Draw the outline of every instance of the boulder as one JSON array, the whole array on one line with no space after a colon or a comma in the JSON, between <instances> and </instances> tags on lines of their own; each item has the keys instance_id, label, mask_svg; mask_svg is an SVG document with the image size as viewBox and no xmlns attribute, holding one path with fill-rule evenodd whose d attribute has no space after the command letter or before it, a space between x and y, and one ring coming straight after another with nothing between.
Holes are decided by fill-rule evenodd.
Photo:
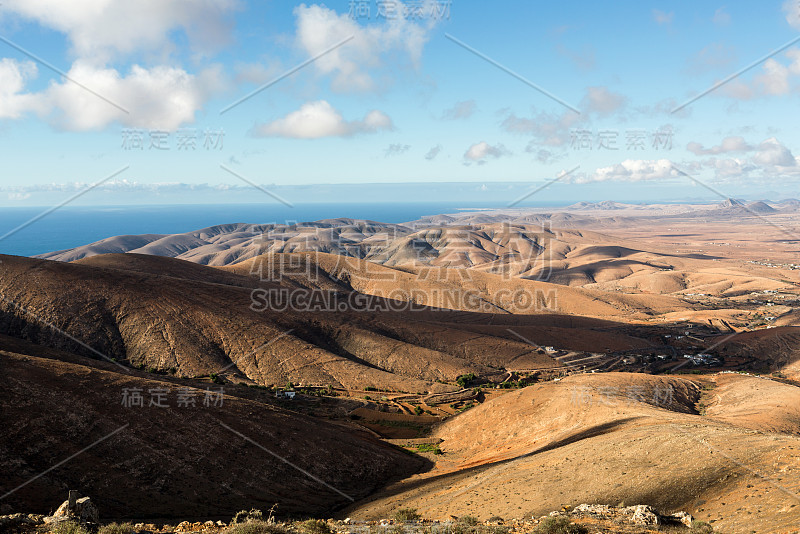
<instances>
[{"instance_id":1,"label":"boulder","mask_svg":"<svg viewBox=\"0 0 800 534\"><path fill-rule=\"evenodd\" d=\"M671 520L679 522L685 526L691 528L693 523L693 517L689 514L683 511L670 515L669 517Z\"/></svg>"},{"instance_id":2,"label":"boulder","mask_svg":"<svg viewBox=\"0 0 800 534\"><path fill-rule=\"evenodd\" d=\"M660 524L660 517L656 509L651 506L645 505L637 505L625 509L632 517L632 521L638 526L656 526Z\"/></svg>"},{"instance_id":3,"label":"boulder","mask_svg":"<svg viewBox=\"0 0 800 534\"><path fill-rule=\"evenodd\" d=\"M612 515L612 511L610 506L606 505L588 504L580 504L572 510L573 514L587 515L594 516L604 517L608 517Z\"/></svg>"},{"instance_id":4,"label":"boulder","mask_svg":"<svg viewBox=\"0 0 800 534\"><path fill-rule=\"evenodd\" d=\"M69 500L63 502L52 516L44 518L44 523L52 523L69 520L76 520L82 523L90 523L95 524L99 523L99 514L98 510L89 497L84 497L76 500L73 507L71 509Z\"/></svg>"}]
</instances>

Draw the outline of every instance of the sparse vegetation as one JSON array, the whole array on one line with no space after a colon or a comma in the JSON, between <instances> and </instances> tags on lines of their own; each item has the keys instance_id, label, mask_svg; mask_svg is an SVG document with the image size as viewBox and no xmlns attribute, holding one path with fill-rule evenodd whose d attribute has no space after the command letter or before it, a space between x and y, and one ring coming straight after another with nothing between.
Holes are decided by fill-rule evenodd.
<instances>
[{"instance_id":1,"label":"sparse vegetation","mask_svg":"<svg viewBox=\"0 0 800 534\"><path fill-rule=\"evenodd\" d=\"M288 530L282 526L264 521L258 520L253 520L231 525L225 532L227 534L288 534Z\"/></svg>"},{"instance_id":2,"label":"sparse vegetation","mask_svg":"<svg viewBox=\"0 0 800 534\"><path fill-rule=\"evenodd\" d=\"M89 532L84 526L77 522L73 521L61 521L54 526L51 531L54 534L89 534Z\"/></svg>"},{"instance_id":3,"label":"sparse vegetation","mask_svg":"<svg viewBox=\"0 0 800 534\"><path fill-rule=\"evenodd\" d=\"M416 508L403 508L396 511L393 518L397 521L418 521L421 517Z\"/></svg>"},{"instance_id":4,"label":"sparse vegetation","mask_svg":"<svg viewBox=\"0 0 800 534\"><path fill-rule=\"evenodd\" d=\"M588 534L588 529L584 526L576 524L565 517L547 517L538 525L534 531L535 534Z\"/></svg>"},{"instance_id":5,"label":"sparse vegetation","mask_svg":"<svg viewBox=\"0 0 800 534\"><path fill-rule=\"evenodd\" d=\"M135 534L137 531L131 523L118 523L114 522L103 526L98 530L98 534Z\"/></svg>"},{"instance_id":6,"label":"sparse vegetation","mask_svg":"<svg viewBox=\"0 0 800 534\"><path fill-rule=\"evenodd\" d=\"M701 521L694 521L690 530L691 534L710 534L714 532L713 527L709 524L705 522Z\"/></svg>"},{"instance_id":7,"label":"sparse vegetation","mask_svg":"<svg viewBox=\"0 0 800 534\"><path fill-rule=\"evenodd\" d=\"M471 381L475 380L476 376L474 373L468 373L457 377L456 381L459 386L465 389Z\"/></svg>"},{"instance_id":8,"label":"sparse vegetation","mask_svg":"<svg viewBox=\"0 0 800 534\"><path fill-rule=\"evenodd\" d=\"M444 453L443 452L438 445L432 444L421 444L416 447L419 452L430 452L436 455L440 455Z\"/></svg>"},{"instance_id":9,"label":"sparse vegetation","mask_svg":"<svg viewBox=\"0 0 800 534\"><path fill-rule=\"evenodd\" d=\"M257 509L251 509L250 511L242 510L236 513L232 519L233 524L243 523L249 521L259 521L263 520L263 514L261 510Z\"/></svg>"},{"instance_id":10,"label":"sparse vegetation","mask_svg":"<svg viewBox=\"0 0 800 534\"><path fill-rule=\"evenodd\" d=\"M333 531L330 527L325 521L317 519L310 519L300 524L300 528L303 533L308 534L333 534Z\"/></svg>"}]
</instances>

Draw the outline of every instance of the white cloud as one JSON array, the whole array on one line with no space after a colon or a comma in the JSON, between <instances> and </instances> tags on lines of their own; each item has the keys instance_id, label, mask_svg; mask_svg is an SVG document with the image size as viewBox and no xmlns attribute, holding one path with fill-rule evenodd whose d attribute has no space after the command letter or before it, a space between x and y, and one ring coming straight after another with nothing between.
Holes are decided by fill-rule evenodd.
<instances>
[{"instance_id":1,"label":"white cloud","mask_svg":"<svg viewBox=\"0 0 800 534\"><path fill-rule=\"evenodd\" d=\"M724 87L724 95L740 100L747 100L763 96L770 96L785 95L798 90L798 86L795 77L800 76L800 49L793 48L786 51L785 56L789 60L788 64L781 63L777 58L771 58L765 61L761 68L761 72L754 77L752 81L740 80L729 84Z\"/></svg>"},{"instance_id":2,"label":"white cloud","mask_svg":"<svg viewBox=\"0 0 800 534\"><path fill-rule=\"evenodd\" d=\"M653 9L652 12L653 18L656 23L660 25L667 25L671 24L674 18L674 12L667 13L657 9Z\"/></svg>"},{"instance_id":3,"label":"white cloud","mask_svg":"<svg viewBox=\"0 0 800 534\"><path fill-rule=\"evenodd\" d=\"M786 20L792 27L796 29L800 29L800 3L796 0L786 0L783 5L783 10L786 14Z\"/></svg>"},{"instance_id":4,"label":"white cloud","mask_svg":"<svg viewBox=\"0 0 800 534\"><path fill-rule=\"evenodd\" d=\"M442 150L442 146L437 144L437 145L433 147L426 153L425 158L426 160L431 161L435 159L440 153Z\"/></svg>"},{"instance_id":5,"label":"white cloud","mask_svg":"<svg viewBox=\"0 0 800 534\"><path fill-rule=\"evenodd\" d=\"M586 121L586 117L570 111L566 111L560 114L541 112L535 113L531 118L519 117L512 113L502 121L501 127L510 133L533 135L535 143L546 146L561 146L567 144L570 138L570 129Z\"/></svg>"},{"instance_id":6,"label":"white cloud","mask_svg":"<svg viewBox=\"0 0 800 534\"><path fill-rule=\"evenodd\" d=\"M596 87L588 87L584 98L582 102L582 110L589 114L595 114L601 117L607 116L619 111L626 106L627 100L625 96L611 91L606 87L598 86Z\"/></svg>"},{"instance_id":7,"label":"white cloud","mask_svg":"<svg viewBox=\"0 0 800 534\"><path fill-rule=\"evenodd\" d=\"M790 167L794 167L798 166L798 162L789 149L773 137L762 142L759 146L753 158L754 163L765 166Z\"/></svg>"},{"instance_id":8,"label":"white cloud","mask_svg":"<svg viewBox=\"0 0 800 534\"><path fill-rule=\"evenodd\" d=\"M9 58L3 58L0 62L0 119L16 119L36 107L35 95L22 93L28 80L36 78L38 73L36 65L31 62L18 62Z\"/></svg>"},{"instance_id":9,"label":"white cloud","mask_svg":"<svg viewBox=\"0 0 800 534\"><path fill-rule=\"evenodd\" d=\"M35 93L22 93L26 82L36 76L37 70L33 63L22 63L7 58L0 60L0 118L18 119L27 112L34 112L60 129L76 131L100 130L115 122L125 126L151 129L174 130L184 124L193 122L196 113L210 96L221 89L223 84L219 68L214 67L193 76L182 69L162 66L148 69L134 64L126 77L113 68L104 68L82 61L75 62L67 74L72 79L91 89L95 95L70 80L52 81L46 89Z\"/></svg>"},{"instance_id":10,"label":"white cloud","mask_svg":"<svg viewBox=\"0 0 800 534\"><path fill-rule=\"evenodd\" d=\"M110 60L113 56L138 51L162 51L171 47L170 33L179 28L187 34L196 50L205 52L228 41L231 26L228 16L238 7L238 0L76 0L72 1L56 0L3 0L3 11L12 13L67 35L72 45L72 52L79 58L101 64Z\"/></svg>"},{"instance_id":11,"label":"white cloud","mask_svg":"<svg viewBox=\"0 0 800 534\"><path fill-rule=\"evenodd\" d=\"M578 183L614 181L633 182L637 182L671 178L677 175L671 163L668 159L652 160L635 160L629 159L611 166L596 169L592 175L584 176L578 176L573 180Z\"/></svg>"},{"instance_id":12,"label":"white cloud","mask_svg":"<svg viewBox=\"0 0 800 534\"><path fill-rule=\"evenodd\" d=\"M467 101L457 102L453 107L444 111L441 117L446 120L452 120L465 119L470 117L476 112L476 102L472 99Z\"/></svg>"},{"instance_id":13,"label":"white cloud","mask_svg":"<svg viewBox=\"0 0 800 534\"><path fill-rule=\"evenodd\" d=\"M695 142L690 142L687 146L687 150L688 150L696 155L717 155L732 152L745 152L754 149L740 136L731 136L723 139L720 145L715 146L705 149L702 144Z\"/></svg>"},{"instance_id":14,"label":"white cloud","mask_svg":"<svg viewBox=\"0 0 800 534\"><path fill-rule=\"evenodd\" d=\"M588 87L581 103L581 114L576 113L571 110L565 110L559 113L535 112L530 118L520 117L511 112L501 123L501 128L510 133L534 136L531 145L554 147L566 145L570 140L570 130L587 124L596 118L604 118L614 114L623 112L627 106L628 100L624 95L610 91L607 87ZM528 152L534 151L529 144Z\"/></svg>"},{"instance_id":15,"label":"white cloud","mask_svg":"<svg viewBox=\"0 0 800 534\"><path fill-rule=\"evenodd\" d=\"M724 6L717 9L712 17L712 21L715 25L720 26L726 26L730 24L731 20L730 14L726 11L726 7Z\"/></svg>"},{"instance_id":16,"label":"white cloud","mask_svg":"<svg viewBox=\"0 0 800 534\"><path fill-rule=\"evenodd\" d=\"M535 153L537 161L543 164L550 164L564 158L566 156L563 154L557 154L549 150L543 149L537 149L534 143L529 143L525 150L529 153Z\"/></svg>"},{"instance_id":17,"label":"white cloud","mask_svg":"<svg viewBox=\"0 0 800 534\"><path fill-rule=\"evenodd\" d=\"M464 154L464 159L467 164L474 162L474 163L483 164L490 158L499 158L510 153L508 151L502 144L495 145L491 145L484 141L471 145Z\"/></svg>"},{"instance_id":18,"label":"white cloud","mask_svg":"<svg viewBox=\"0 0 800 534\"><path fill-rule=\"evenodd\" d=\"M35 95L41 104L39 113L64 129L81 131L102 129L115 121L127 126L152 129L175 130L184 124L194 122L195 114L212 94L222 89L220 67L213 67L194 76L179 68L161 66L148 69L134 64L128 76L122 76L116 69L96 67L78 60L67 73L71 77L129 112L126 113L76 84L66 80L60 83L53 82L46 90Z\"/></svg>"},{"instance_id":19,"label":"white cloud","mask_svg":"<svg viewBox=\"0 0 800 534\"><path fill-rule=\"evenodd\" d=\"M795 157L789 148L773 137L765 140L756 147L749 147L755 152L751 158L719 158L713 157L692 163L692 168L698 172L707 169L714 171L716 180L732 181L753 180L758 179L771 181L787 178L796 179L800 174L800 158Z\"/></svg>"},{"instance_id":20,"label":"white cloud","mask_svg":"<svg viewBox=\"0 0 800 534\"><path fill-rule=\"evenodd\" d=\"M408 58L413 66L418 65L433 23L432 18L427 27L398 16L379 24L363 26L346 14L339 14L323 5L301 5L294 9L297 23L296 44L310 56L316 56L335 44L351 37L349 42L314 61L313 66L320 74L333 76L331 87L338 92L376 90L376 83L370 71L382 67L384 54L400 52Z\"/></svg>"},{"instance_id":21,"label":"white cloud","mask_svg":"<svg viewBox=\"0 0 800 534\"><path fill-rule=\"evenodd\" d=\"M392 121L386 114L377 110L370 111L362 120L347 121L341 114L326 101L322 100L303 104L300 109L270 123L257 125L252 132L255 136L264 137L284 137L302 139L315 139L327 137L347 137L364 133L375 133L381 131L393 129Z\"/></svg>"}]
</instances>

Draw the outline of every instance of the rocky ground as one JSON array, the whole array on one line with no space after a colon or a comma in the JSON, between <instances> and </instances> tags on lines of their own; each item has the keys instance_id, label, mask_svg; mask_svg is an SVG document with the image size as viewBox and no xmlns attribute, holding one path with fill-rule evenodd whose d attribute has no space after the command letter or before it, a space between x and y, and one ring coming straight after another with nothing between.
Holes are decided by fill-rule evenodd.
<instances>
[{"instance_id":1,"label":"rocky ground","mask_svg":"<svg viewBox=\"0 0 800 534\"><path fill-rule=\"evenodd\" d=\"M52 516L19 513L0 516L0 532L77 534L81 531L63 529L67 525L82 525L88 533L99 529L100 534L170 534L174 533L277 534L507 534L538 533L542 534L617 533L641 534L663 532L710 533L714 530L705 523L693 520L692 516L684 512L666 515L647 505L611 507L606 505L582 504L573 508L567 507L538 518L508 519L497 517L481 522L470 516L454 517L447 521L416 519L410 520L388 519L372 521L334 520L278 521L271 517L265 521L261 511L242 512L228 522L218 521L193 522L183 521L176 524L136 523L115 524L103 526L97 521L97 511L85 497L73 511L69 511L66 501ZM415 510L399 511L415 516Z\"/></svg>"}]
</instances>

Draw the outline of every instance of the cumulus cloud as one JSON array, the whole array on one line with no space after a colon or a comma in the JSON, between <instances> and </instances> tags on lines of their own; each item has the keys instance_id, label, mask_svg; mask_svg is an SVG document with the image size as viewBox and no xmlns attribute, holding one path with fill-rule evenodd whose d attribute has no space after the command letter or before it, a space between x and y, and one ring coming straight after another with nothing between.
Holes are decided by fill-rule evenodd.
<instances>
[{"instance_id":1,"label":"cumulus cloud","mask_svg":"<svg viewBox=\"0 0 800 534\"><path fill-rule=\"evenodd\" d=\"M341 114L326 101L321 100L303 104L300 109L270 123L256 125L251 134L260 137L283 137L301 139L315 139L327 137L348 137L359 134L373 133L393 129L393 124L390 118L382 112L377 110L369 111L362 120L347 121Z\"/></svg>"},{"instance_id":2,"label":"cumulus cloud","mask_svg":"<svg viewBox=\"0 0 800 534\"><path fill-rule=\"evenodd\" d=\"M385 157L388 157L402 154L408 151L412 147L407 144L401 144L397 143L395 144L391 144L385 149L384 153Z\"/></svg>"},{"instance_id":3,"label":"cumulus cloud","mask_svg":"<svg viewBox=\"0 0 800 534\"><path fill-rule=\"evenodd\" d=\"M456 103L453 107L444 111L441 117L446 120L452 120L465 119L471 117L476 110L476 102L473 100L469 100Z\"/></svg>"},{"instance_id":4,"label":"cumulus cloud","mask_svg":"<svg viewBox=\"0 0 800 534\"><path fill-rule=\"evenodd\" d=\"M297 24L296 41L298 47L313 58L335 44L352 37L349 42L316 60L312 65L320 74L332 76L331 88L338 92L357 91L371 91L377 88L370 70L381 68L383 56L390 53L402 53L414 67L419 64L424 46L428 40L434 22L432 18L426 26L406 19L401 16L386 20L380 24L362 25L346 14L339 14L323 5L301 5L294 9Z\"/></svg>"},{"instance_id":5,"label":"cumulus cloud","mask_svg":"<svg viewBox=\"0 0 800 534\"><path fill-rule=\"evenodd\" d=\"M196 112L214 95L222 91L227 81L219 66L201 68L191 73L180 67L159 65L173 50L177 32L184 32L176 41L187 41L196 58L227 42L231 29L230 15L236 10L240 0L143 0L135 2L116 0L83 0L76 2L64 2L60 0L4 0L3 11L18 19L64 34L71 46L70 52L75 58L67 73L70 80L53 78L45 89L25 93L27 84L38 72L28 63L18 63L8 59L0 60L0 117L18 119L33 112L60 129L79 131L103 129L113 123L131 127L172 130L194 121ZM140 61L131 61L124 71L114 66L114 61L135 54L155 61L156 66L142 65Z\"/></svg>"},{"instance_id":6,"label":"cumulus cloud","mask_svg":"<svg viewBox=\"0 0 800 534\"><path fill-rule=\"evenodd\" d=\"M795 157L789 148L773 137L765 140L755 147L749 147L753 157L730 157L726 158L712 157L691 163L692 167L695 171L709 170L713 171L716 179L728 181L755 180L778 180L784 178L796 179L800 174L800 158ZM703 153L708 154L722 154L726 151L709 151Z\"/></svg>"},{"instance_id":7,"label":"cumulus cloud","mask_svg":"<svg viewBox=\"0 0 800 534\"><path fill-rule=\"evenodd\" d=\"M171 47L171 33L179 29L184 31L196 51L206 52L228 41L232 25L229 17L239 5L239 0L138 0L134 2L119 0L86 0L67 2L60 0L3 0L3 10L65 34L72 45L72 53L81 59L101 64L120 54L129 54L136 51L162 51Z\"/></svg>"},{"instance_id":8,"label":"cumulus cloud","mask_svg":"<svg viewBox=\"0 0 800 534\"><path fill-rule=\"evenodd\" d=\"M0 62L0 118L11 119L16 119L37 106L35 96L23 92L28 81L35 78L38 73L36 64L29 62L21 62L8 58L3 58Z\"/></svg>"},{"instance_id":9,"label":"cumulus cloud","mask_svg":"<svg viewBox=\"0 0 800 534\"><path fill-rule=\"evenodd\" d=\"M69 71L69 75L99 94L127 110L126 113L71 82L53 83L41 96L46 114L61 128L73 130L100 130L115 121L127 126L153 129L174 130L184 124L193 122L196 113L211 95L222 89L220 67L212 67L196 75L189 74L184 69L160 66L149 69L134 64L128 76L123 76L114 68L100 68L77 61Z\"/></svg>"},{"instance_id":10,"label":"cumulus cloud","mask_svg":"<svg viewBox=\"0 0 800 534\"><path fill-rule=\"evenodd\" d=\"M701 144L696 142L690 142L687 146L687 150L696 155L716 155L733 152L744 152L752 150L754 148L746 142L742 136L731 136L723 139L720 145L713 146L707 149Z\"/></svg>"},{"instance_id":11,"label":"cumulus cloud","mask_svg":"<svg viewBox=\"0 0 800 534\"><path fill-rule=\"evenodd\" d=\"M442 146L437 144L428 151L425 155L425 159L429 161L431 161L435 159L441 152L443 147Z\"/></svg>"},{"instance_id":12,"label":"cumulus cloud","mask_svg":"<svg viewBox=\"0 0 800 534\"><path fill-rule=\"evenodd\" d=\"M25 82L36 75L35 65L28 63L20 63L4 58L0 63L0 118L19 118L27 112L34 112L60 129L77 131L100 130L115 122L125 126L154 129L174 130L184 124L193 122L196 113L210 96L222 88L220 67L212 67L195 76L181 69L161 66L148 69L134 64L127 76L112 68L98 67L88 62L76 61L67 74L72 79L91 89L95 95L70 80L52 81L46 89L35 93L22 93Z\"/></svg>"},{"instance_id":13,"label":"cumulus cloud","mask_svg":"<svg viewBox=\"0 0 800 534\"><path fill-rule=\"evenodd\" d=\"M785 95L798 90L796 77L800 76L800 48L791 48L785 54L789 64L784 64L776 58L771 58L765 61L761 67L761 71L750 81L744 80L738 80L725 86L723 93L729 97L741 100L747 100L759 97L768 96Z\"/></svg>"},{"instance_id":14,"label":"cumulus cloud","mask_svg":"<svg viewBox=\"0 0 800 534\"><path fill-rule=\"evenodd\" d=\"M752 160L757 164L765 166L790 167L794 167L798 166L798 162L790 150L774 137L761 142Z\"/></svg>"},{"instance_id":15,"label":"cumulus cloud","mask_svg":"<svg viewBox=\"0 0 800 534\"><path fill-rule=\"evenodd\" d=\"M502 144L492 145L484 141L471 145L464 154L465 164L476 163L480 165L485 164L489 158L496 159L509 154L509 152Z\"/></svg>"},{"instance_id":16,"label":"cumulus cloud","mask_svg":"<svg viewBox=\"0 0 800 534\"><path fill-rule=\"evenodd\" d=\"M631 182L638 182L665 179L677 176L670 161L666 159L654 160L638 160L628 159L617 164L596 169L592 174L580 176L576 176L573 181L577 183L614 181Z\"/></svg>"}]
</instances>

